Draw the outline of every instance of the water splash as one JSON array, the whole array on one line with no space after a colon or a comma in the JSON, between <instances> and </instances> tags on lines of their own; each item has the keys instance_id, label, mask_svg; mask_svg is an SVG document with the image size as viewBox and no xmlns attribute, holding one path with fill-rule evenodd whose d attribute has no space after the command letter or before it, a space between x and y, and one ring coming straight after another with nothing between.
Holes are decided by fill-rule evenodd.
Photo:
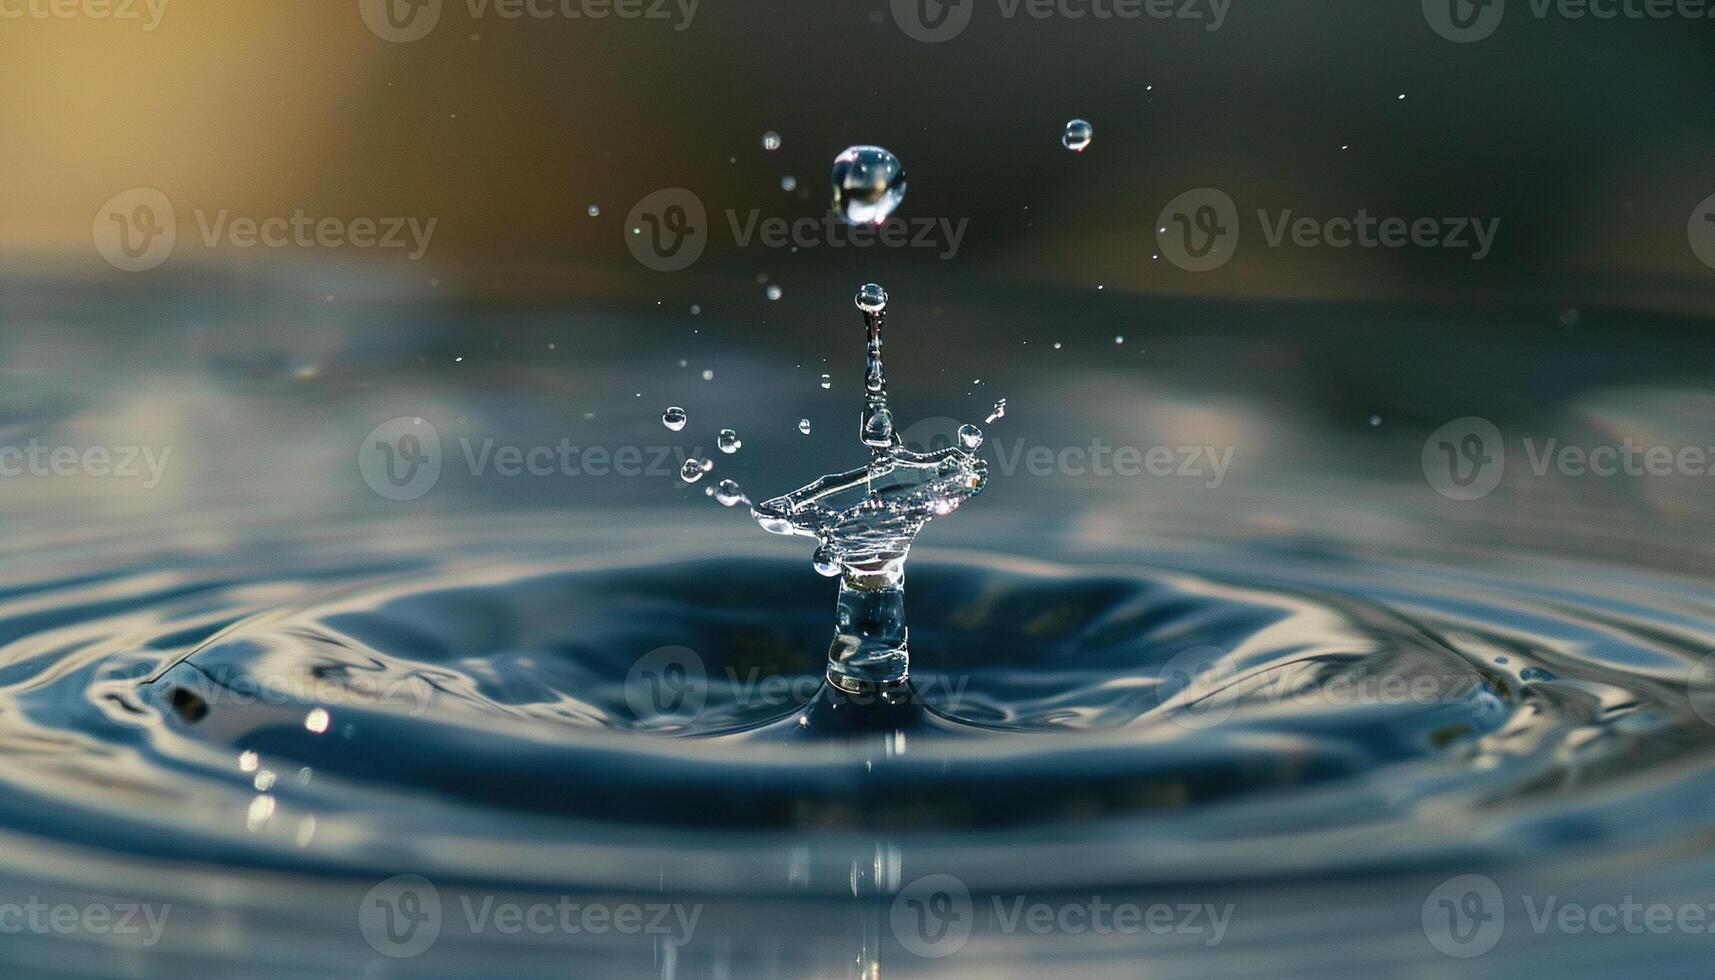
<instances>
[{"instance_id":1,"label":"water splash","mask_svg":"<svg viewBox=\"0 0 1715 980\"><path fill-rule=\"evenodd\" d=\"M907 631L905 626L903 581L906 558L916 536L931 519L948 515L985 487L988 463L973 453L970 442L928 454L906 450L896 432L887 394L881 334L889 297L879 285L867 284L858 291L855 302L864 315L867 330L864 399L859 428L860 441L871 450L870 462L860 468L826 476L798 490L752 507L757 523L771 533L812 537L819 542L812 562L818 573L841 578L835 634L829 653L828 680L851 694L901 689L908 677Z\"/></svg>"}]
</instances>

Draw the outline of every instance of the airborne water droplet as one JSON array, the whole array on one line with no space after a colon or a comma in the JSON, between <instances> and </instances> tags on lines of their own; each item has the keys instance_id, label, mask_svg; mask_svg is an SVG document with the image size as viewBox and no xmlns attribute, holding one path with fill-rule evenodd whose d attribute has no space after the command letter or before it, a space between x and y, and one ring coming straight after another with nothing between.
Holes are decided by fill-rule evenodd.
<instances>
[{"instance_id":1,"label":"airborne water droplet","mask_svg":"<svg viewBox=\"0 0 1715 980\"><path fill-rule=\"evenodd\" d=\"M682 465L680 473L682 479L687 483L694 483L701 479L704 473L704 468L700 460L693 458L687 458Z\"/></svg>"},{"instance_id":2,"label":"airborne water droplet","mask_svg":"<svg viewBox=\"0 0 1715 980\"><path fill-rule=\"evenodd\" d=\"M687 422L687 415L684 409L676 406L667 409L662 416L662 422L667 429L677 432L683 429Z\"/></svg>"},{"instance_id":3,"label":"airborne water droplet","mask_svg":"<svg viewBox=\"0 0 1715 980\"><path fill-rule=\"evenodd\" d=\"M735 431L729 428L720 430L717 440L717 445L721 452L728 454L736 453L742 447L742 443Z\"/></svg>"},{"instance_id":4,"label":"airborne water droplet","mask_svg":"<svg viewBox=\"0 0 1715 980\"><path fill-rule=\"evenodd\" d=\"M717 502L726 507L731 507L746 499L739 484L732 480L726 479L719 482L715 488L713 495Z\"/></svg>"},{"instance_id":5,"label":"airborne water droplet","mask_svg":"<svg viewBox=\"0 0 1715 980\"><path fill-rule=\"evenodd\" d=\"M907 190L906 178L899 160L890 152L879 146L851 146L837 156L833 164L832 179L834 211L849 225L882 224L901 203Z\"/></svg>"},{"instance_id":6,"label":"airborne water droplet","mask_svg":"<svg viewBox=\"0 0 1715 980\"><path fill-rule=\"evenodd\" d=\"M965 424L958 429L957 434L961 446L968 451L974 451L982 446L984 435L980 428L972 424Z\"/></svg>"},{"instance_id":7,"label":"airborne water droplet","mask_svg":"<svg viewBox=\"0 0 1715 980\"><path fill-rule=\"evenodd\" d=\"M1063 145L1068 149L1080 153L1089 146L1093 138L1093 127L1088 121L1076 118L1067 122L1062 139Z\"/></svg>"},{"instance_id":8,"label":"airborne water droplet","mask_svg":"<svg viewBox=\"0 0 1715 980\"><path fill-rule=\"evenodd\" d=\"M798 424L798 430L803 434L807 435L811 433L812 429L811 421L807 418L802 418Z\"/></svg>"},{"instance_id":9,"label":"airborne water droplet","mask_svg":"<svg viewBox=\"0 0 1715 980\"><path fill-rule=\"evenodd\" d=\"M596 217L600 215L601 211L599 206L594 204L588 205L587 212L588 216L592 217Z\"/></svg>"},{"instance_id":10,"label":"airborne water droplet","mask_svg":"<svg viewBox=\"0 0 1715 980\"><path fill-rule=\"evenodd\" d=\"M869 283L860 287L854 299L856 306L865 313L879 313L885 311L889 298L887 293L883 287L875 283Z\"/></svg>"},{"instance_id":11,"label":"airborne water droplet","mask_svg":"<svg viewBox=\"0 0 1715 980\"><path fill-rule=\"evenodd\" d=\"M790 193L796 190L798 184L797 179L793 176L788 175L781 178L780 185L783 191Z\"/></svg>"},{"instance_id":12,"label":"airborne water droplet","mask_svg":"<svg viewBox=\"0 0 1715 980\"><path fill-rule=\"evenodd\" d=\"M762 145L765 150L772 152L779 149L782 145L782 141L780 136L777 132L771 131L763 133L762 140Z\"/></svg>"},{"instance_id":13,"label":"airborne water droplet","mask_svg":"<svg viewBox=\"0 0 1715 980\"><path fill-rule=\"evenodd\" d=\"M1006 398L1001 398L996 401L990 413L985 420L985 424L991 424L998 420L1006 417L1007 403Z\"/></svg>"},{"instance_id":14,"label":"airborne water droplet","mask_svg":"<svg viewBox=\"0 0 1715 980\"><path fill-rule=\"evenodd\" d=\"M769 285L764 293L770 301L777 301L781 299L783 295L782 289L777 285Z\"/></svg>"},{"instance_id":15,"label":"airborne water droplet","mask_svg":"<svg viewBox=\"0 0 1715 980\"><path fill-rule=\"evenodd\" d=\"M825 390L831 388L831 375L826 373L821 375L820 387Z\"/></svg>"}]
</instances>

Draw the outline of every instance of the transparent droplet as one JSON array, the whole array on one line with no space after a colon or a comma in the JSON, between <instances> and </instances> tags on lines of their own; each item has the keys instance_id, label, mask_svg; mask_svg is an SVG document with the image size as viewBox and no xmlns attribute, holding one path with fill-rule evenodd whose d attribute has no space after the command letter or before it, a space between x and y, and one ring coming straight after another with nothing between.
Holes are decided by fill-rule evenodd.
<instances>
[{"instance_id":1,"label":"transparent droplet","mask_svg":"<svg viewBox=\"0 0 1715 980\"><path fill-rule=\"evenodd\" d=\"M781 136L776 132L772 131L768 131L763 134L761 142L764 149L771 152L778 150L782 144Z\"/></svg>"},{"instance_id":2,"label":"transparent droplet","mask_svg":"<svg viewBox=\"0 0 1715 980\"><path fill-rule=\"evenodd\" d=\"M700 470L705 473L712 471L715 465L713 461L710 459L705 458L700 461Z\"/></svg>"},{"instance_id":3,"label":"transparent droplet","mask_svg":"<svg viewBox=\"0 0 1715 980\"><path fill-rule=\"evenodd\" d=\"M675 406L667 409L662 416L662 421L665 427L671 431L681 431L687 423L687 414L683 408Z\"/></svg>"},{"instance_id":4,"label":"transparent droplet","mask_svg":"<svg viewBox=\"0 0 1715 980\"><path fill-rule=\"evenodd\" d=\"M883 287L875 283L869 283L861 286L853 300L859 309L866 313L879 313L885 311L888 301L888 295Z\"/></svg>"},{"instance_id":5,"label":"transparent droplet","mask_svg":"<svg viewBox=\"0 0 1715 980\"><path fill-rule=\"evenodd\" d=\"M980 428L972 424L967 423L958 429L957 434L961 446L968 451L974 451L982 446L984 435Z\"/></svg>"},{"instance_id":6,"label":"transparent droplet","mask_svg":"<svg viewBox=\"0 0 1715 980\"><path fill-rule=\"evenodd\" d=\"M788 175L781 178L780 185L783 191L790 193L796 190L798 183L797 179L793 176Z\"/></svg>"},{"instance_id":7,"label":"transparent droplet","mask_svg":"<svg viewBox=\"0 0 1715 980\"><path fill-rule=\"evenodd\" d=\"M853 146L840 153L834 161L832 179L834 211L849 225L883 224L903 200L907 187L906 177L899 161L892 153L878 146Z\"/></svg>"},{"instance_id":8,"label":"transparent droplet","mask_svg":"<svg viewBox=\"0 0 1715 980\"><path fill-rule=\"evenodd\" d=\"M742 447L742 443L735 431L731 429L721 429L717 438L717 445L721 452L728 454L736 453Z\"/></svg>"},{"instance_id":9,"label":"transparent droplet","mask_svg":"<svg viewBox=\"0 0 1715 980\"><path fill-rule=\"evenodd\" d=\"M811 421L807 418L802 418L798 424L798 430L803 434L807 435L811 433L812 429Z\"/></svg>"},{"instance_id":10,"label":"transparent droplet","mask_svg":"<svg viewBox=\"0 0 1715 980\"><path fill-rule=\"evenodd\" d=\"M714 372L710 369L704 369L701 374L703 381L712 381L714 377Z\"/></svg>"},{"instance_id":11,"label":"transparent droplet","mask_svg":"<svg viewBox=\"0 0 1715 980\"><path fill-rule=\"evenodd\" d=\"M1116 335L1113 342L1117 345L1123 345L1125 341L1124 335Z\"/></svg>"},{"instance_id":12,"label":"transparent droplet","mask_svg":"<svg viewBox=\"0 0 1715 980\"><path fill-rule=\"evenodd\" d=\"M765 291L767 298L771 301L777 301L781 299L783 295L782 289L777 285L769 285Z\"/></svg>"},{"instance_id":13,"label":"transparent droplet","mask_svg":"<svg viewBox=\"0 0 1715 980\"><path fill-rule=\"evenodd\" d=\"M1062 139L1063 145L1067 148L1076 152L1082 152L1091 142L1093 138L1093 127L1088 121L1081 119L1073 119L1067 122Z\"/></svg>"},{"instance_id":14,"label":"transparent droplet","mask_svg":"<svg viewBox=\"0 0 1715 980\"><path fill-rule=\"evenodd\" d=\"M996 401L990 413L985 420L985 424L991 424L998 420L1006 417L1007 403L1005 398L1001 398Z\"/></svg>"},{"instance_id":15,"label":"transparent droplet","mask_svg":"<svg viewBox=\"0 0 1715 980\"><path fill-rule=\"evenodd\" d=\"M704 475L703 461L693 458L688 458L682 465L680 473L682 479L688 483L695 483Z\"/></svg>"},{"instance_id":16,"label":"transparent droplet","mask_svg":"<svg viewBox=\"0 0 1715 980\"><path fill-rule=\"evenodd\" d=\"M824 389L831 389L831 375L826 373L821 375L820 387Z\"/></svg>"},{"instance_id":17,"label":"transparent droplet","mask_svg":"<svg viewBox=\"0 0 1715 980\"><path fill-rule=\"evenodd\" d=\"M587 214L591 217L596 217L600 215L601 211L600 206L592 204L587 207Z\"/></svg>"},{"instance_id":18,"label":"transparent droplet","mask_svg":"<svg viewBox=\"0 0 1715 980\"><path fill-rule=\"evenodd\" d=\"M731 507L746 499L738 483L730 479L726 479L719 482L714 489L713 495L717 502L727 507Z\"/></svg>"},{"instance_id":19,"label":"transparent droplet","mask_svg":"<svg viewBox=\"0 0 1715 980\"><path fill-rule=\"evenodd\" d=\"M841 570L838 554L831 545L823 544L816 549L812 556L812 564L817 573L826 577L832 577L838 575Z\"/></svg>"}]
</instances>

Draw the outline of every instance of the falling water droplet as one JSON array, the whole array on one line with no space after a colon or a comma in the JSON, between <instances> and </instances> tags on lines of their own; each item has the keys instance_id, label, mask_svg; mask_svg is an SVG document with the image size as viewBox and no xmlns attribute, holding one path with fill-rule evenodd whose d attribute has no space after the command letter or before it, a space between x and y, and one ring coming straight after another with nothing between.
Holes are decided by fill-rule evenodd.
<instances>
[{"instance_id":1,"label":"falling water droplet","mask_svg":"<svg viewBox=\"0 0 1715 980\"><path fill-rule=\"evenodd\" d=\"M703 461L693 458L688 458L682 465L680 474L685 483L695 483L704 475Z\"/></svg>"},{"instance_id":2,"label":"falling water droplet","mask_svg":"<svg viewBox=\"0 0 1715 980\"><path fill-rule=\"evenodd\" d=\"M600 207L594 204L588 205L587 212L588 216L592 217L596 217L600 215L601 211Z\"/></svg>"},{"instance_id":3,"label":"falling water droplet","mask_svg":"<svg viewBox=\"0 0 1715 980\"><path fill-rule=\"evenodd\" d=\"M704 369L701 374L703 381L712 381L714 377L714 372L710 369Z\"/></svg>"},{"instance_id":4,"label":"falling water droplet","mask_svg":"<svg viewBox=\"0 0 1715 980\"><path fill-rule=\"evenodd\" d=\"M820 386L825 390L831 389L831 375L824 372L821 376Z\"/></svg>"},{"instance_id":5,"label":"falling water droplet","mask_svg":"<svg viewBox=\"0 0 1715 980\"><path fill-rule=\"evenodd\" d=\"M798 430L803 434L807 435L811 433L812 429L811 421L807 418L802 418L798 424Z\"/></svg>"},{"instance_id":6,"label":"falling water droplet","mask_svg":"<svg viewBox=\"0 0 1715 980\"><path fill-rule=\"evenodd\" d=\"M840 574L841 566L838 554L830 544L823 544L816 549L812 556L813 567L817 573L826 577L832 577Z\"/></svg>"},{"instance_id":7,"label":"falling water droplet","mask_svg":"<svg viewBox=\"0 0 1715 980\"><path fill-rule=\"evenodd\" d=\"M992 424L996 421L1006 417L1007 403L1006 398L1001 398L996 401L990 413L985 420L985 424Z\"/></svg>"},{"instance_id":8,"label":"falling water droplet","mask_svg":"<svg viewBox=\"0 0 1715 980\"><path fill-rule=\"evenodd\" d=\"M782 146L782 141L780 136L777 132L769 131L764 133L761 140L763 148L767 151L772 152L777 150Z\"/></svg>"},{"instance_id":9,"label":"falling water droplet","mask_svg":"<svg viewBox=\"0 0 1715 980\"><path fill-rule=\"evenodd\" d=\"M907 189L906 178L899 160L890 152L878 146L853 146L840 153L834 161L832 177L834 211L850 225L882 224L902 201Z\"/></svg>"},{"instance_id":10,"label":"falling water droplet","mask_svg":"<svg viewBox=\"0 0 1715 980\"><path fill-rule=\"evenodd\" d=\"M783 191L790 193L797 189L798 181L794 176L787 175L781 178L780 185Z\"/></svg>"},{"instance_id":11,"label":"falling water droplet","mask_svg":"<svg viewBox=\"0 0 1715 980\"><path fill-rule=\"evenodd\" d=\"M720 430L717 440L717 445L721 452L728 454L736 453L742 446L742 442L735 431L729 428Z\"/></svg>"},{"instance_id":12,"label":"falling water droplet","mask_svg":"<svg viewBox=\"0 0 1715 980\"><path fill-rule=\"evenodd\" d=\"M861 286L854 299L856 306L865 313L879 313L885 311L888 301L888 295L883 287L875 283L869 283Z\"/></svg>"},{"instance_id":13,"label":"falling water droplet","mask_svg":"<svg viewBox=\"0 0 1715 980\"><path fill-rule=\"evenodd\" d=\"M777 285L769 285L764 292L770 301L777 301L781 299L783 295L783 290Z\"/></svg>"},{"instance_id":14,"label":"falling water droplet","mask_svg":"<svg viewBox=\"0 0 1715 980\"><path fill-rule=\"evenodd\" d=\"M982 446L984 435L980 428L972 424L967 423L958 429L957 434L961 446L968 451L974 451Z\"/></svg>"},{"instance_id":15,"label":"falling water droplet","mask_svg":"<svg viewBox=\"0 0 1715 980\"><path fill-rule=\"evenodd\" d=\"M732 480L726 479L719 482L715 488L713 495L717 502L726 507L731 507L746 499L739 484Z\"/></svg>"},{"instance_id":16,"label":"falling water droplet","mask_svg":"<svg viewBox=\"0 0 1715 980\"><path fill-rule=\"evenodd\" d=\"M1088 121L1076 118L1067 122L1062 139L1063 145L1074 152L1081 152L1089 146L1093 138L1093 127Z\"/></svg>"},{"instance_id":17,"label":"falling water droplet","mask_svg":"<svg viewBox=\"0 0 1715 980\"><path fill-rule=\"evenodd\" d=\"M667 429L677 432L683 429L687 422L687 414L683 408L675 406L667 408L662 417L662 422Z\"/></svg>"}]
</instances>

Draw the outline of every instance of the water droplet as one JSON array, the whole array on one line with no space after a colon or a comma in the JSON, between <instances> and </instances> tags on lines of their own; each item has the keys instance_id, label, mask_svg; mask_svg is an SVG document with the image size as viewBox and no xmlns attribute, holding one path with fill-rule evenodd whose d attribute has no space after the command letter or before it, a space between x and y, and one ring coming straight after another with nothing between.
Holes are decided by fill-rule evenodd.
<instances>
[{"instance_id":1,"label":"water droplet","mask_svg":"<svg viewBox=\"0 0 1715 980\"><path fill-rule=\"evenodd\" d=\"M1124 335L1116 335L1113 342L1117 345L1123 345L1125 341Z\"/></svg>"},{"instance_id":2,"label":"water droplet","mask_svg":"<svg viewBox=\"0 0 1715 980\"><path fill-rule=\"evenodd\" d=\"M777 285L769 285L765 291L767 298L771 301L777 301L781 299L783 295L783 290Z\"/></svg>"},{"instance_id":3,"label":"water droplet","mask_svg":"<svg viewBox=\"0 0 1715 980\"><path fill-rule=\"evenodd\" d=\"M587 207L587 214L591 217L596 217L600 215L601 211L600 206L592 204Z\"/></svg>"},{"instance_id":4,"label":"water droplet","mask_svg":"<svg viewBox=\"0 0 1715 980\"><path fill-rule=\"evenodd\" d=\"M662 421L665 427L671 431L681 431L687 423L687 414L683 408L675 406L667 408L662 417Z\"/></svg>"},{"instance_id":5,"label":"water droplet","mask_svg":"<svg viewBox=\"0 0 1715 980\"><path fill-rule=\"evenodd\" d=\"M1061 350L1063 346L1061 342L1054 342L1052 346L1054 350Z\"/></svg>"},{"instance_id":6,"label":"water droplet","mask_svg":"<svg viewBox=\"0 0 1715 980\"><path fill-rule=\"evenodd\" d=\"M879 313L885 311L889 296L883 287L875 283L869 283L860 287L854 299L856 306L865 313Z\"/></svg>"},{"instance_id":7,"label":"water droplet","mask_svg":"<svg viewBox=\"0 0 1715 980\"><path fill-rule=\"evenodd\" d=\"M798 183L797 179L793 176L788 175L781 178L780 185L783 191L790 193L796 190Z\"/></svg>"},{"instance_id":8,"label":"water droplet","mask_svg":"<svg viewBox=\"0 0 1715 980\"><path fill-rule=\"evenodd\" d=\"M831 389L831 375L824 372L821 376L820 386L825 390Z\"/></svg>"},{"instance_id":9,"label":"water droplet","mask_svg":"<svg viewBox=\"0 0 1715 980\"><path fill-rule=\"evenodd\" d=\"M813 567L817 573L826 577L833 577L840 573L841 567L838 555L831 545L823 544L815 550L812 556Z\"/></svg>"},{"instance_id":10,"label":"water droplet","mask_svg":"<svg viewBox=\"0 0 1715 980\"><path fill-rule=\"evenodd\" d=\"M1371 427L1377 427L1381 425L1383 419L1378 415L1372 415L1369 420Z\"/></svg>"},{"instance_id":11,"label":"water droplet","mask_svg":"<svg viewBox=\"0 0 1715 980\"><path fill-rule=\"evenodd\" d=\"M704 369L701 374L703 381L712 381L714 377L714 372L710 369Z\"/></svg>"},{"instance_id":12,"label":"water droplet","mask_svg":"<svg viewBox=\"0 0 1715 980\"><path fill-rule=\"evenodd\" d=\"M728 454L736 453L742 446L742 442L735 431L729 428L720 430L717 439L717 445L721 452Z\"/></svg>"},{"instance_id":13,"label":"water droplet","mask_svg":"<svg viewBox=\"0 0 1715 980\"><path fill-rule=\"evenodd\" d=\"M726 507L731 507L746 499L739 484L732 480L726 479L719 482L715 488L713 495L717 502Z\"/></svg>"},{"instance_id":14,"label":"water droplet","mask_svg":"<svg viewBox=\"0 0 1715 980\"><path fill-rule=\"evenodd\" d=\"M777 150L782 146L782 141L780 136L777 132L769 131L764 133L761 140L763 148L767 151L772 152Z\"/></svg>"},{"instance_id":15,"label":"water droplet","mask_svg":"<svg viewBox=\"0 0 1715 980\"><path fill-rule=\"evenodd\" d=\"M985 419L985 424L991 424L998 420L1006 417L1007 403L1006 398L1001 398L996 401L991 412Z\"/></svg>"},{"instance_id":16,"label":"water droplet","mask_svg":"<svg viewBox=\"0 0 1715 980\"><path fill-rule=\"evenodd\" d=\"M682 479L687 483L694 483L701 479L704 473L702 461L694 458L688 458L682 465L680 473Z\"/></svg>"},{"instance_id":17,"label":"water droplet","mask_svg":"<svg viewBox=\"0 0 1715 980\"><path fill-rule=\"evenodd\" d=\"M1067 122L1062 139L1063 144L1066 148L1076 152L1081 152L1089 146L1093 138L1093 127L1088 121L1081 119L1073 119Z\"/></svg>"},{"instance_id":18,"label":"water droplet","mask_svg":"<svg viewBox=\"0 0 1715 980\"><path fill-rule=\"evenodd\" d=\"M957 434L961 446L968 451L974 451L982 446L984 435L980 428L972 424L967 423L958 429Z\"/></svg>"},{"instance_id":19,"label":"water droplet","mask_svg":"<svg viewBox=\"0 0 1715 980\"><path fill-rule=\"evenodd\" d=\"M811 433L812 429L811 421L807 418L802 418L798 424L798 430L803 434L807 435Z\"/></svg>"},{"instance_id":20,"label":"water droplet","mask_svg":"<svg viewBox=\"0 0 1715 980\"><path fill-rule=\"evenodd\" d=\"M877 146L853 146L840 153L834 161L832 179L834 211L846 222L854 225L883 223L902 201L907 189L906 178L899 160L890 152Z\"/></svg>"}]
</instances>

